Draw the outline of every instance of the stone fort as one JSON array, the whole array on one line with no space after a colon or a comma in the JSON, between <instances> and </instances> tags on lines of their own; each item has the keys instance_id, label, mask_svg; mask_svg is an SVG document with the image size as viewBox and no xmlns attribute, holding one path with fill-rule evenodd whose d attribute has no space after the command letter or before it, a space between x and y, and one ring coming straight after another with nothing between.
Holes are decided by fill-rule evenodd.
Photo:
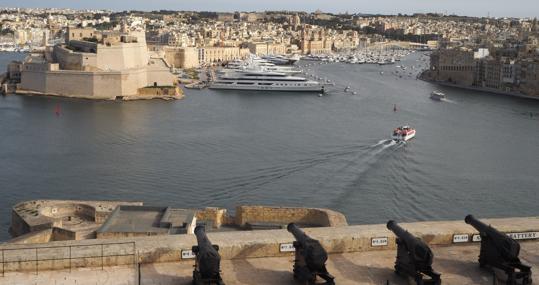
<instances>
[{"instance_id":1,"label":"stone fort","mask_svg":"<svg viewBox=\"0 0 539 285\"><path fill-rule=\"evenodd\" d=\"M115 99L140 95L144 87L174 86L175 78L171 72L167 62L161 57L149 53L145 40L144 31L130 31L125 29L121 31L97 31L93 29L68 28L66 38L66 43L47 48L41 53L32 53L20 66L20 83L17 87L17 91L25 91L31 93L97 99Z\"/></svg>"}]
</instances>

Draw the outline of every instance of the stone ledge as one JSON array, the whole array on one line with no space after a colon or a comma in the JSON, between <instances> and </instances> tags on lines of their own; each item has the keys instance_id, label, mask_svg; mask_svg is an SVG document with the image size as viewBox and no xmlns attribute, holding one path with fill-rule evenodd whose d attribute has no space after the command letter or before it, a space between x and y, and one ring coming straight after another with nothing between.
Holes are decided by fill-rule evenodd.
<instances>
[{"instance_id":1,"label":"stone ledge","mask_svg":"<svg viewBox=\"0 0 539 285\"><path fill-rule=\"evenodd\" d=\"M85 247L84 253L93 256L100 254L101 244L108 248L106 254L111 255L116 254L115 250L125 253L127 247L109 245L116 243L134 243L136 250L134 256L122 258L108 258L106 265L110 266L126 264L133 261L133 257L140 263L177 262L180 258L182 250L189 250L197 242L193 235L170 236L131 238L112 240L90 240L53 242L45 244L25 245L0 245L0 250L7 250L14 254L20 251L16 258L24 260L32 260L35 256L35 248L39 249L40 254L46 256L49 247L70 247L74 248ZM378 225L362 225L327 228L309 228L304 231L314 238L320 241L329 253L344 253L374 251L395 248L395 235L387 229L384 223ZM279 251L281 243L292 243L294 237L285 230L268 230L264 231L212 232L207 235L214 245L220 245L220 253L223 260L267 257L284 257L293 255L288 252L283 253ZM471 235L477 233L474 228L461 221L441 221L433 222L400 223L401 226L431 245L453 245L453 234L467 234ZM539 232L539 217L529 217L527 218L487 219L481 220L495 227L504 232ZM388 237L388 245L375 247L371 246L371 239L378 237ZM28 264L22 263L14 271L35 270L35 266L29 261ZM100 266L99 262L87 262L87 267ZM49 269L56 269L53 264ZM24 259L27 254L29 259Z\"/></svg>"}]
</instances>

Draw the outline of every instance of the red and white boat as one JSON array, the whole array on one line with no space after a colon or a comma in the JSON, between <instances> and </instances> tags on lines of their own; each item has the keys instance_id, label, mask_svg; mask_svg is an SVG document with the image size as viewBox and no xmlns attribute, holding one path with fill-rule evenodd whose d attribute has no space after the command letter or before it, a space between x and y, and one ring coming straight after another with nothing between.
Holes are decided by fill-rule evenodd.
<instances>
[{"instance_id":1,"label":"red and white boat","mask_svg":"<svg viewBox=\"0 0 539 285\"><path fill-rule=\"evenodd\" d=\"M402 126L395 129L392 136L393 140L398 141L407 141L415 137L417 131L409 126Z\"/></svg>"}]
</instances>

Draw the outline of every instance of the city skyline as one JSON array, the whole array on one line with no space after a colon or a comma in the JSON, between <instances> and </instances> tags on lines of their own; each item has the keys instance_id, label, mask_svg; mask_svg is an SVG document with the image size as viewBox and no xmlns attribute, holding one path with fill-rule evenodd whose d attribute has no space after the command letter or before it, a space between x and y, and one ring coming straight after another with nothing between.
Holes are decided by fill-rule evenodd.
<instances>
[{"instance_id":1,"label":"city skyline","mask_svg":"<svg viewBox=\"0 0 539 285\"><path fill-rule=\"evenodd\" d=\"M312 12L319 9L325 12L338 13L393 14L403 13L407 14L431 12L483 17L487 16L496 17L539 17L539 6L532 0L520 0L517 5L508 6L507 2L499 0L490 1L486 0L468 1L461 0L451 1L433 1L417 0L409 1L385 0L374 3L363 0L342 0L330 2L318 0L306 0L292 1L276 0L269 3L263 3L247 0L203 0L186 3L170 0L140 1L142 0L130 1L128 5L124 3L100 0L89 2L77 2L64 0L54 1L22 0L15 3L1 0L0 7L35 8L61 8L84 9L106 9L118 11L129 10L176 10L209 11L220 11L224 12L239 11L287 10Z\"/></svg>"}]
</instances>

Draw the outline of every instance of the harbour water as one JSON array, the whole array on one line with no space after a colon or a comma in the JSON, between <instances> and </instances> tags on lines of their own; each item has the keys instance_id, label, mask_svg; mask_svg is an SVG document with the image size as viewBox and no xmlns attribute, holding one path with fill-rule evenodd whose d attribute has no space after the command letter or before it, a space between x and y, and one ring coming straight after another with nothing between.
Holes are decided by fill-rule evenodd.
<instances>
[{"instance_id":1,"label":"harbour water","mask_svg":"<svg viewBox=\"0 0 539 285\"><path fill-rule=\"evenodd\" d=\"M20 201L34 199L106 199L141 200L149 204L191 208L210 206L231 208L240 204L252 204L325 207L343 212L351 223L382 223L390 219L401 221L460 219L471 212L478 217L537 216L539 181L539 101L436 86L415 79L416 69L396 74L396 65L361 65L309 62L308 71L336 82L326 95L205 90L187 90L185 99L173 102L155 101L119 102L78 100L57 98L13 96L0 97L0 181L2 197L0 201L0 240L7 239L12 205ZM405 144L397 144L388 140L393 129L401 124L409 124L417 129L417 138ZM448 102L437 102L429 99L430 92L438 89L446 94ZM420 65L418 53L397 64L407 66ZM0 57L0 69L4 70L8 61L20 55L2 53ZM348 85L351 91L345 93L342 87Z\"/></svg>"}]
</instances>

